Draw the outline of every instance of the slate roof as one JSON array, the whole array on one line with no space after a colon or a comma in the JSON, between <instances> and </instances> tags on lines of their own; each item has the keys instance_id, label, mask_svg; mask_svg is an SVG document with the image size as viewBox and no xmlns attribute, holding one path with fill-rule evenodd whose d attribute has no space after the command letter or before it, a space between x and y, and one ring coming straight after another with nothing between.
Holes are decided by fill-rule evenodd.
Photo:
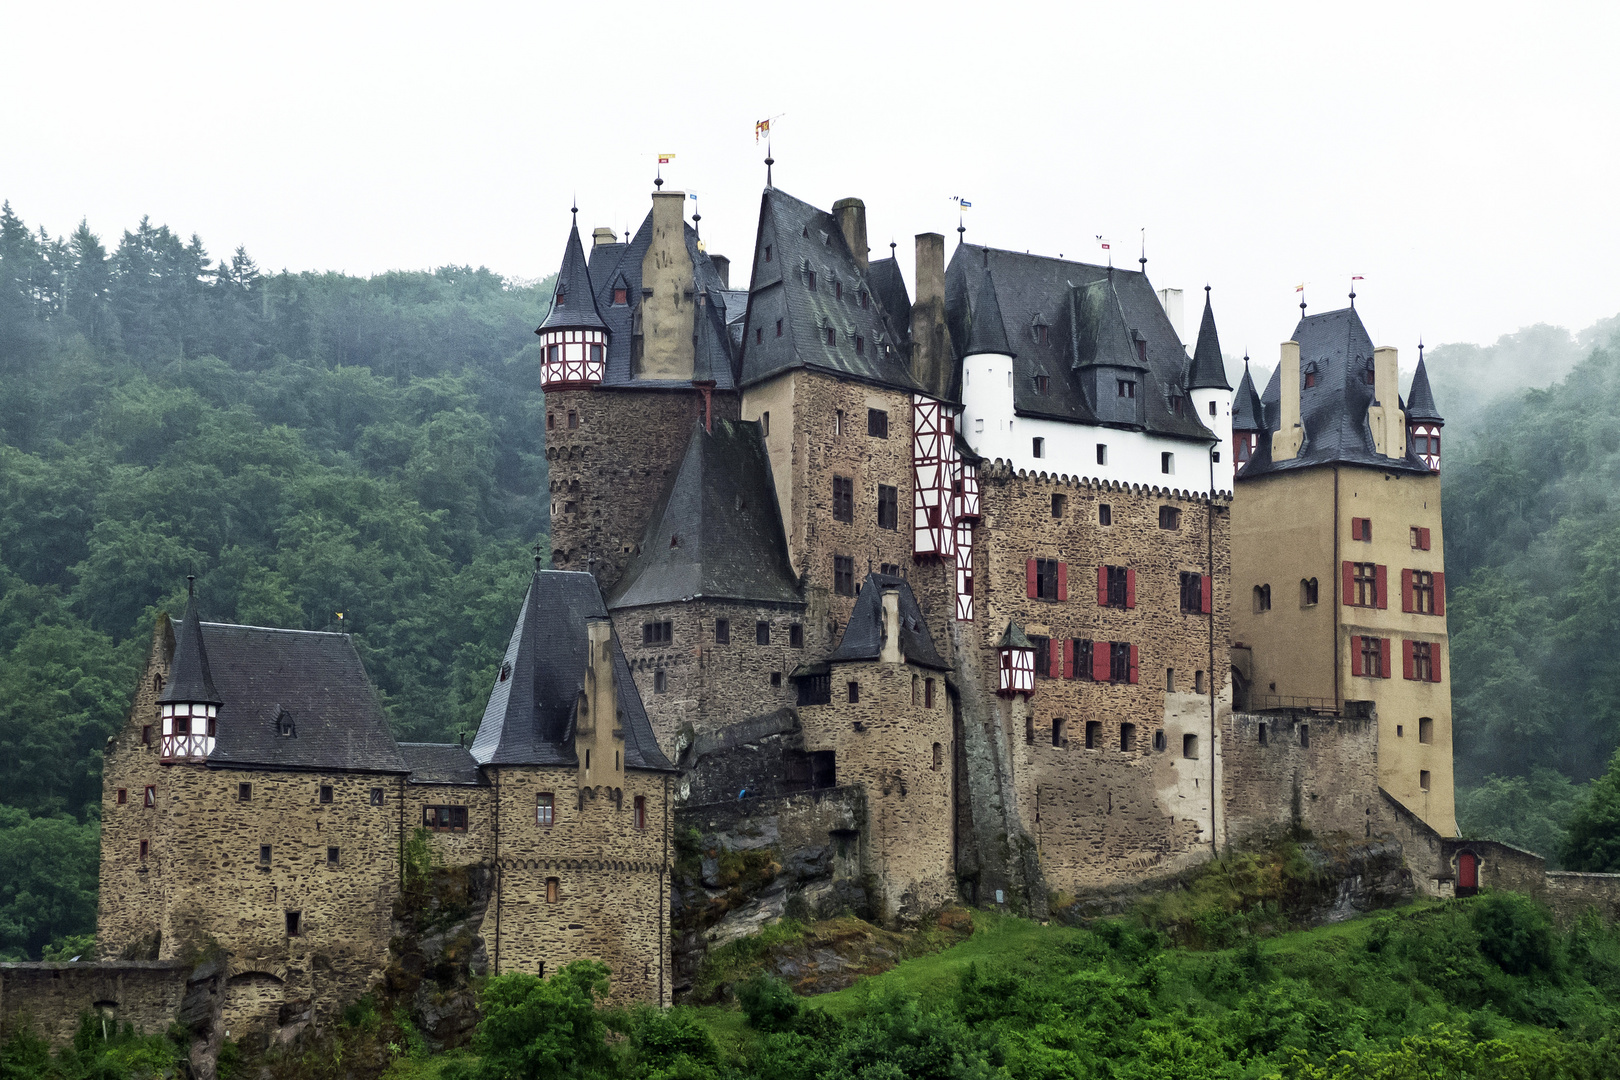
<instances>
[{"instance_id":1,"label":"slate roof","mask_svg":"<svg viewBox=\"0 0 1620 1080\"><path fill-rule=\"evenodd\" d=\"M985 353L1015 355L1009 343L992 275L987 270L982 279L979 291L968 316L970 325L966 346L962 351L963 356Z\"/></svg>"},{"instance_id":2,"label":"slate roof","mask_svg":"<svg viewBox=\"0 0 1620 1080\"><path fill-rule=\"evenodd\" d=\"M1020 415L1083 423L1098 423L1094 403L1087 401L1080 368L1102 363L1141 370L1142 431L1210 443L1215 437L1191 409L1176 416L1170 399L1185 392L1187 354L1146 274L963 243L956 248L946 273L946 318L959 354L970 336L972 299L980 294L986 276L991 278L1014 357L1015 412ZM1049 393L1038 393L1033 380L1038 373L1050 376ZM1147 362L1138 360L1134 336L1145 339ZM1045 342L1037 327L1048 328Z\"/></svg>"},{"instance_id":3,"label":"slate roof","mask_svg":"<svg viewBox=\"0 0 1620 1080\"><path fill-rule=\"evenodd\" d=\"M1234 431L1258 432L1265 429L1265 408L1254 386L1246 357L1244 371L1233 400L1232 417Z\"/></svg>"},{"instance_id":4,"label":"slate roof","mask_svg":"<svg viewBox=\"0 0 1620 1080\"><path fill-rule=\"evenodd\" d=\"M189 597L186 612L176 634L175 652L171 662L168 680L158 698L159 703L184 702L188 703L223 704L213 681L195 599Z\"/></svg>"},{"instance_id":5,"label":"slate roof","mask_svg":"<svg viewBox=\"0 0 1620 1080\"><path fill-rule=\"evenodd\" d=\"M874 296L881 305L893 331L900 340L907 338L910 317L911 303L903 275L895 257L870 262L867 271L867 280Z\"/></svg>"},{"instance_id":6,"label":"slate roof","mask_svg":"<svg viewBox=\"0 0 1620 1080\"><path fill-rule=\"evenodd\" d=\"M1443 423L1443 419L1438 412L1426 370L1426 364L1420 352L1420 358L1409 389L1405 412L1409 419L1439 423Z\"/></svg>"},{"instance_id":7,"label":"slate roof","mask_svg":"<svg viewBox=\"0 0 1620 1080\"><path fill-rule=\"evenodd\" d=\"M1305 438L1296 458L1278 462L1271 459L1271 435L1280 425L1280 367L1274 371L1262 398L1265 416L1264 432L1253 457L1236 476L1239 480L1333 463L1366 465L1391 471L1429 474L1429 469L1413 451L1408 437L1404 458L1390 458L1376 452L1367 411L1374 402L1374 387L1366 381L1366 372L1373 359L1373 344L1354 307L1303 317L1290 339L1299 342L1301 370L1301 415ZM1315 370L1315 386L1305 387L1303 373Z\"/></svg>"},{"instance_id":8,"label":"slate roof","mask_svg":"<svg viewBox=\"0 0 1620 1080\"><path fill-rule=\"evenodd\" d=\"M905 578L869 572L857 596L853 610L838 646L828 658L829 662L875 660L880 657L883 644L883 617L882 594L888 587L897 589L899 596L900 645L902 654L908 662L938 670L948 670L948 666L939 655L915 596Z\"/></svg>"},{"instance_id":9,"label":"slate roof","mask_svg":"<svg viewBox=\"0 0 1620 1080\"><path fill-rule=\"evenodd\" d=\"M1016 623L1010 621L997 643L997 648L1033 649L1033 644L1022 630Z\"/></svg>"},{"instance_id":10,"label":"slate roof","mask_svg":"<svg viewBox=\"0 0 1620 1080\"><path fill-rule=\"evenodd\" d=\"M774 188L766 188L762 200L743 343L741 384L747 386L796 368L811 368L874 384L914 392L922 389L910 374L905 337L910 311L887 311L886 302L904 295L903 285L896 294L891 270L880 270L883 292L874 287L870 271L860 270L833 215ZM864 291L872 302L863 308L859 299ZM776 320L783 321L783 335L776 336ZM828 345L827 329L833 330L834 344Z\"/></svg>"},{"instance_id":11,"label":"slate roof","mask_svg":"<svg viewBox=\"0 0 1620 1080\"><path fill-rule=\"evenodd\" d=\"M593 245L588 262L588 273L594 289L598 311L610 333L606 367L602 388L675 389L690 388L690 381L634 379L630 362L634 314L641 297L643 261L652 238L652 216L650 211L629 243ZM686 247L694 268L694 294L708 290L707 305L718 310L722 328L737 315L730 310L737 293L727 289L708 254L699 248L698 235L690 224L683 224ZM719 362L713 353L697 357L697 369L709 371L707 376L694 373L694 379L713 377L717 389L730 390L737 388L737 355L732 334L722 334L725 359ZM619 306L612 303L615 288L626 289L628 303ZM694 334L700 332L694 304Z\"/></svg>"},{"instance_id":12,"label":"slate roof","mask_svg":"<svg viewBox=\"0 0 1620 1080\"><path fill-rule=\"evenodd\" d=\"M410 772L409 782L413 784L438 784L472 786L486 786L488 781L468 749L460 744L398 743Z\"/></svg>"},{"instance_id":13,"label":"slate roof","mask_svg":"<svg viewBox=\"0 0 1620 1080\"><path fill-rule=\"evenodd\" d=\"M587 572L535 571L526 594L498 676L470 752L480 765L578 765L573 746L577 699L583 685L588 657L587 618L608 618L596 580ZM623 714L626 767L667 771L673 768L658 746L616 634L613 639L614 668L619 708Z\"/></svg>"},{"instance_id":14,"label":"slate roof","mask_svg":"<svg viewBox=\"0 0 1620 1080\"><path fill-rule=\"evenodd\" d=\"M538 330L564 327L573 328L606 329L606 325L600 315L580 237L576 218L566 244L563 261L556 280L550 310Z\"/></svg>"},{"instance_id":15,"label":"slate roof","mask_svg":"<svg viewBox=\"0 0 1620 1080\"><path fill-rule=\"evenodd\" d=\"M613 610L705 598L794 603L803 601L788 556L768 455L757 422L716 419L712 433L695 423L677 473L652 513L638 552L633 556L608 606Z\"/></svg>"},{"instance_id":16,"label":"slate roof","mask_svg":"<svg viewBox=\"0 0 1620 1080\"><path fill-rule=\"evenodd\" d=\"M1186 381L1186 389L1210 389L1231 390L1227 379L1210 298L1210 287L1205 285L1206 300L1196 344L1190 364Z\"/></svg>"},{"instance_id":17,"label":"slate roof","mask_svg":"<svg viewBox=\"0 0 1620 1080\"><path fill-rule=\"evenodd\" d=\"M409 771L349 635L202 622L201 632L220 699L215 750L208 760L213 766L393 773ZM292 734L278 734L278 716L289 722Z\"/></svg>"}]
</instances>

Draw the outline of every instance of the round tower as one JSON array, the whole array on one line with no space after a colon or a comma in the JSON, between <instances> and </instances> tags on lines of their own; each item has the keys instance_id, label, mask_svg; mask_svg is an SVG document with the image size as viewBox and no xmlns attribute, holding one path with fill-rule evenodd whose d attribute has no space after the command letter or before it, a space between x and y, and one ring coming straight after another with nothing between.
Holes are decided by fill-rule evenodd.
<instances>
[{"instance_id":1,"label":"round tower","mask_svg":"<svg viewBox=\"0 0 1620 1080\"><path fill-rule=\"evenodd\" d=\"M978 295L970 310L971 323L962 362L963 382L961 390L964 406L962 413L962 433L976 452L984 457L1014 459L1012 423L1014 417L1013 362L1016 354L1010 346L991 271L986 266Z\"/></svg>"},{"instance_id":2,"label":"round tower","mask_svg":"<svg viewBox=\"0 0 1620 1080\"><path fill-rule=\"evenodd\" d=\"M169 679L158 698L161 725L160 760L166 763L204 760L214 751L218 710L222 702L212 680L195 600L194 577L188 577L188 606L178 634Z\"/></svg>"},{"instance_id":3,"label":"round tower","mask_svg":"<svg viewBox=\"0 0 1620 1080\"><path fill-rule=\"evenodd\" d=\"M577 226L577 208L573 208L575 219L568 240L562 267L557 278L550 313L535 333L541 338L542 387L546 391L593 386L601 382L605 372L609 331L599 312Z\"/></svg>"},{"instance_id":4,"label":"round tower","mask_svg":"<svg viewBox=\"0 0 1620 1080\"><path fill-rule=\"evenodd\" d=\"M1412 449L1433 474L1440 472L1440 454L1441 431L1444 421L1437 411L1423 357L1423 344L1419 342L1419 359L1406 404L1406 416L1409 440Z\"/></svg>"},{"instance_id":5,"label":"round tower","mask_svg":"<svg viewBox=\"0 0 1620 1080\"><path fill-rule=\"evenodd\" d=\"M1230 445L1235 452L1239 449L1233 438L1233 392L1227 380L1210 299L1210 286L1205 285L1206 300L1198 337L1188 371L1187 389L1199 419L1216 437L1215 451L1225 455ZM1247 457L1234 452L1233 470L1238 467L1237 456Z\"/></svg>"}]
</instances>

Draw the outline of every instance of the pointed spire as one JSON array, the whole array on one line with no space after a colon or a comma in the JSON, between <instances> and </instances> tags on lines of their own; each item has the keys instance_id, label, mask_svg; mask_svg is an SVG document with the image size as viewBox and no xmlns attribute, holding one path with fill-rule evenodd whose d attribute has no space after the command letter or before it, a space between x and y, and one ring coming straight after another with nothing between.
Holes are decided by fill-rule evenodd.
<instances>
[{"instance_id":1,"label":"pointed spire","mask_svg":"<svg viewBox=\"0 0 1620 1080\"><path fill-rule=\"evenodd\" d=\"M774 187L772 176L772 168L774 164L774 158L772 153L770 140L767 140L767 156L764 162L767 167L767 189Z\"/></svg>"},{"instance_id":2,"label":"pointed spire","mask_svg":"<svg viewBox=\"0 0 1620 1080\"><path fill-rule=\"evenodd\" d=\"M965 224L962 216L959 212L959 224L957 230L959 237L959 246L965 242Z\"/></svg>"},{"instance_id":3,"label":"pointed spire","mask_svg":"<svg viewBox=\"0 0 1620 1080\"><path fill-rule=\"evenodd\" d=\"M1187 389L1210 389L1231 390L1224 368L1224 361L1220 347L1210 297L1211 286L1205 285L1206 301L1187 381Z\"/></svg>"},{"instance_id":4,"label":"pointed spire","mask_svg":"<svg viewBox=\"0 0 1620 1080\"><path fill-rule=\"evenodd\" d=\"M1244 372L1234 396L1232 412L1232 427L1235 432L1257 432L1265 430L1264 411L1260 397L1255 388L1249 368L1249 356L1244 356Z\"/></svg>"},{"instance_id":5,"label":"pointed spire","mask_svg":"<svg viewBox=\"0 0 1620 1080\"><path fill-rule=\"evenodd\" d=\"M1006 333L1004 322L991 272L986 269L978 294L970 310L970 330L964 356L989 353L1013 356Z\"/></svg>"},{"instance_id":6,"label":"pointed spire","mask_svg":"<svg viewBox=\"0 0 1620 1080\"><path fill-rule=\"evenodd\" d=\"M1406 402L1406 413L1408 421L1421 421L1431 423L1444 423L1435 403L1420 344L1419 349L1420 355Z\"/></svg>"},{"instance_id":7,"label":"pointed spire","mask_svg":"<svg viewBox=\"0 0 1620 1080\"><path fill-rule=\"evenodd\" d=\"M607 330L606 324L600 316L577 224L577 207L574 220L555 287L551 309L539 330L559 328L584 328Z\"/></svg>"},{"instance_id":8,"label":"pointed spire","mask_svg":"<svg viewBox=\"0 0 1620 1080\"><path fill-rule=\"evenodd\" d=\"M158 699L160 703L202 703L218 705L223 703L213 682L200 626L200 619L193 591L195 577L188 578L188 600L186 612L176 635L176 645L168 679Z\"/></svg>"}]
</instances>

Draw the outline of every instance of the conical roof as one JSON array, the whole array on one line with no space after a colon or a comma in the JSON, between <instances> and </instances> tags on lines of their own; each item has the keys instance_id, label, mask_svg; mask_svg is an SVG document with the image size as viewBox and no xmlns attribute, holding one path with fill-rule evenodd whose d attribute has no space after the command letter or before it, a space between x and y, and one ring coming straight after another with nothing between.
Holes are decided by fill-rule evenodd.
<instances>
[{"instance_id":1,"label":"conical roof","mask_svg":"<svg viewBox=\"0 0 1620 1080\"><path fill-rule=\"evenodd\" d=\"M596 305L596 300L576 221L571 229L562 264L556 282L550 311L539 329L574 328L607 329Z\"/></svg>"},{"instance_id":2,"label":"conical roof","mask_svg":"<svg viewBox=\"0 0 1620 1080\"><path fill-rule=\"evenodd\" d=\"M1443 419L1438 412L1433 396L1424 360L1421 354L1408 395L1406 406L1406 413L1408 420L1443 423Z\"/></svg>"},{"instance_id":3,"label":"conical roof","mask_svg":"<svg viewBox=\"0 0 1620 1080\"><path fill-rule=\"evenodd\" d=\"M1198 336L1187 379L1187 390L1212 389L1231 390L1230 384L1227 380L1210 299L1210 286L1205 286L1206 300Z\"/></svg>"},{"instance_id":4,"label":"conical roof","mask_svg":"<svg viewBox=\"0 0 1620 1080\"><path fill-rule=\"evenodd\" d=\"M1259 395L1253 383L1247 358L1245 358L1244 372L1238 388L1234 395L1232 414L1233 431L1257 432L1265 430L1264 409Z\"/></svg>"},{"instance_id":5,"label":"conical roof","mask_svg":"<svg viewBox=\"0 0 1620 1080\"><path fill-rule=\"evenodd\" d=\"M1010 619L1007 627L997 644L997 648L1033 649L1033 644L1018 625Z\"/></svg>"},{"instance_id":6,"label":"conical roof","mask_svg":"<svg viewBox=\"0 0 1620 1080\"><path fill-rule=\"evenodd\" d=\"M176 645L168 679L158 699L160 703L204 703L218 705L223 703L215 686L210 669L195 598L189 596L186 612L176 636Z\"/></svg>"},{"instance_id":7,"label":"conical roof","mask_svg":"<svg viewBox=\"0 0 1620 1080\"><path fill-rule=\"evenodd\" d=\"M971 322L967 347L963 355L986 354L1014 355L1010 347L992 275L988 268L984 274L977 297L971 308L970 317Z\"/></svg>"}]
</instances>

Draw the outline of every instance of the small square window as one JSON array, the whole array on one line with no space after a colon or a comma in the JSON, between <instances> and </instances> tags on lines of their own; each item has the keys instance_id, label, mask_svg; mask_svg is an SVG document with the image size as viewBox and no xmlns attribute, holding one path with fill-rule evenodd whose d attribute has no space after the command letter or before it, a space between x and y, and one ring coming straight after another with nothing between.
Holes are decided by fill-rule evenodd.
<instances>
[{"instance_id":1,"label":"small square window","mask_svg":"<svg viewBox=\"0 0 1620 1080\"><path fill-rule=\"evenodd\" d=\"M116 792L116 804L121 805L127 804L127 789L123 788L119 788Z\"/></svg>"},{"instance_id":2,"label":"small square window","mask_svg":"<svg viewBox=\"0 0 1620 1080\"><path fill-rule=\"evenodd\" d=\"M847 684L847 696L849 703L858 703L860 699L860 687L858 681L849 681Z\"/></svg>"},{"instance_id":3,"label":"small square window","mask_svg":"<svg viewBox=\"0 0 1620 1080\"><path fill-rule=\"evenodd\" d=\"M252 793L252 784L243 782L238 784L238 798L240 802L246 802L251 801Z\"/></svg>"},{"instance_id":4,"label":"small square window","mask_svg":"<svg viewBox=\"0 0 1620 1080\"><path fill-rule=\"evenodd\" d=\"M144 745L151 745L152 741L152 725L149 724L142 727L141 743Z\"/></svg>"},{"instance_id":5,"label":"small square window","mask_svg":"<svg viewBox=\"0 0 1620 1080\"><path fill-rule=\"evenodd\" d=\"M792 624L789 628L789 646L795 648L803 648L804 644L804 636L802 624Z\"/></svg>"},{"instance_id":6,"label":"small square window","mask_svg":"<svg viewBox=\"0 0 1620 1080\"><path fill-rule=\"evenodd\" d=\"M666 692L667 686L667 679L666 672L662 670L654 671L653 690L654 694L662 694Z\"/></svg>"},{"instance_id":7,"label":"small square window","mask_svg":"<svg viewBox=\"0 0 1620 1080\"><path fill-rule=\"evenodd\" d=\"M1119 398L1134 399L1136 386L1135 381L1121 379L1117 381L1117 395Z\"/></svg>"},{"instance_id":8,"label":"small square window","mask_svg":"<svg viewBox=\"0 0 1620 1080\"><path fill-rule=\"evenodd\" d=\"M1172 530L1179 529L1181 520L1181 510L1177 508L1168 506L1160 506L1159 511L1159 525L1160 529Z\"/></svg>"},{"instance_id":9,"label":"small square window","mask_svg":"<svg viewBox=\"0 0 1620 1080\"><path fill-rule=\"evenodd\" d=\"M567 413L567 428L573 430L579 428L579 417L577 411L570 409Z\"/></svg>"},{"instance_id":10,"label":"small square window","mask_svg":"<svg viewBox=\"0 0 1620 1080\"><path fill-rule=\"evenodd\" d=\"M380 787L375 787L370 789L370 805L379 807L384 805L384 789Z\"/></svg>"},{"instance_id":11,"label":"small square window","mask_svg":"<svg viewBox=\"0 0 1620 1080\"><path fill-rule=\"evenodd\" d=\"M555 794L550 792L545 792L537 795L537 824L542 827L549 827L555 824Z\"/></svg>"},{"instance_id":12,"label":"small square window","mask_svg":"<svg viewBox=\"0 0 1620 1080\"><path fill-rule=\"evenodd\" d=\"M319 791L319 802L323 804L329 804L333 802L333 787L330 785L321 785Z\"/></svg>"},{"instance_id":13,"label":"small square window","mask_svg":"<svg viewBox=\"0 0 1620 1080\"><path fill-rule=\"evenodd\" d=\"M261 865L268 865L271 861L272 850L270 845L261 845L259 849L259 856L258 860Z\"/></svg>"},{"instance_id":14,"label":"small square window","mask_svg":"<svg viewBox=\"0 0 1620 1080\"><path fill-rule=\"evenodd\" d=\"M1037 458L1044 458L1045 439L1041 437L1034 437L1032 440L1032 457Z\"/></svg>"},{"instance_id":15,"label":"small square window","mask_svg":"<svg viewBox=\"0 0 1620 1080\"><path fill-rule=\"evenodd\" d=\"M1054 518L1062 518L1066 510L1066 495L1060 494L1055 494L1051 496L1051 516Z\"/></svg>"},{"instance_id":16,"label":"small square window","mask_svg":"<svg viewBox=\"0 0 1620 1080\"><path fill-rule=\"evenodd\" d=\"M289 911L285 913L285 921L286 935L290 937L296 937L301 935L301 912L295 911Z\"/></svg>"},{"instance_id":17,"label":"small square window","mask_svg":"<svg viewBox=\"0 0 1620 1080\"><path fill-rule=\"evenodd\" d=\"M1433 732L1434 722L1432 718L1424 717L1419 719L1418 730L1418 739L1420 743L1428 744L1433 742Z\"/></svg>"},{"instance_id":18,"label":"small square window","mask_svg":"<svg viewBox=\"0 0 1620 1080\"><path fill-rule=\"evenodd\" d=\"M1199 756L1198 751L1198 738L1196 734L1189 733L1183 735L1182 742L1182 753L1184 758L1195 759Z\"/></svg>"},{"instance_id":19,"label":"small square window","mask_svg":"<svg viewBox=\"0 0 1620 1080\"><path fill-rule=\"evenodd\" d=\"M1174 454L1171 452L1161 452L1161 472L1168 475L1174 473Z\"/></svg>"},{"instance_id":20,"label":"small square window","mask_svg":"<svg viewBox=\"0 0 1620 1080\"><path fill-rule=\"evenodd\" d=\"M769 621L758 621L756 624L756 645L770 645L771 629Z\"/></svg>"},{"instance_id":21,"label":"small square window","mask_svg":"<svg viewBox=\"0 0 1620 1080\"><path fill-rule=\"evenodd\" d=\"M872 437L887 439L889 430L889 419L887 411L868 408L868 434Z\"/></svg>"},{"instance_id":22,"label":"small square window","mask_svg":"<svg viewBox=\"0 0 1620 1080\"><path fill-rule=\"evenodd\" d=\"M337 847L327 847L327 866L337 866L339 863L339 857L340 849Z\"/></svg>"},{"instance_id":23,"label":"small square window","mask_svg":"<svg viewBox=\"0 0 1620 1080\"><path fill-rule=\"evenodd\" d=\"M780 671L775 671L770 674L770 685L774 688L779 688L782 684L782 675Z\"/></svg>"},{"instance_id":24,"label":"small square window","mask_svg":"<svg viewBox=\"0 0 1620 1080\"><path fill-rule=\"evenodd\" d=\"M716 620L715 627L715 640L716 644L730 644L730 626L729 619L722 618Z\"/></svg>"}]
</instances>

